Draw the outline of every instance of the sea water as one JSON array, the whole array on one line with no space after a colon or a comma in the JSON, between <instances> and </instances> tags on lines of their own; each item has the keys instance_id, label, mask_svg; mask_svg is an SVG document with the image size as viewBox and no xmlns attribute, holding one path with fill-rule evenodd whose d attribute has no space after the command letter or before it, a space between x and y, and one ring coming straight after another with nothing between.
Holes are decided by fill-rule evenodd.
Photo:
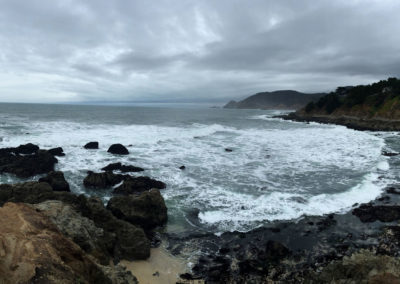
<instances>
[{"instance_id":1,"label":"sea water","mask_svg":"<svg viewBox=\"0 0 400 284\"><path fill-rule=\"evenodd\" d=\"M145 168L144 172L131 174L135 176L145 175L166 182L167 188L161 191L167 203L169 218L167 229L178 231L199 230L217 233L236 230L247 231L276 220L293 220L305 215L319 215L335 212L346 212L356 203L367 202L379 196L386 184L397 181L398 159L390 160L381 154L382 150L400 151L397 133L361 132L334 125L310 124L287 121L273 117L283 111L219 109L196 106L186 107L170 105L166 107L10 104L0 104L0 147L9 147L31 142L43 148L62 147L67 156L58 158L57 170L63 171L72 191L78 194L97 195L106 202L111 196L112 188L99 190L86 189L82 182L88 170L98 171L109 163L119 162ZM130 154L126 156L118 156L107 153L108 147L114 143L121 143L128 147ZM4 173L0 178L1 183L12 183L25 181ZM97 150L87 150L82 146L91 141L98 141L101 147ZM185 170L178 169L184 164ZM37 176L27 180L37 180Z\"/></svg>"}]
</instances>

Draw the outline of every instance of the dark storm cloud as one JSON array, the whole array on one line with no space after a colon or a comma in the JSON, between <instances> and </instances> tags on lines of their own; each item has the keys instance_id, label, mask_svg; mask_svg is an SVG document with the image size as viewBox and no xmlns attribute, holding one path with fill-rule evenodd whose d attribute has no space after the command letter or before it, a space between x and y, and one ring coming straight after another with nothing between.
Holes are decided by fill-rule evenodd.
<instances>
[{"instance_id":1,"label":"dark storm cloud","mask_svg":"<svg viewBox=\"0 0 400 284\"><path fill-rule=\"evenodd\" d=\"M303 91L329 91L339 85L366 83L392 76L400 76L400 38L398 34L400 27L400 1L357 1L316 1L306 0L264 1L258 0L245 2L237 0L205 1L183 0L140 1L72 0L44 1L0 0L0 101L39 101L164 100L214 100L245 96L254 92L279 89L297 89Z\"/></svg>"}]
</instances>

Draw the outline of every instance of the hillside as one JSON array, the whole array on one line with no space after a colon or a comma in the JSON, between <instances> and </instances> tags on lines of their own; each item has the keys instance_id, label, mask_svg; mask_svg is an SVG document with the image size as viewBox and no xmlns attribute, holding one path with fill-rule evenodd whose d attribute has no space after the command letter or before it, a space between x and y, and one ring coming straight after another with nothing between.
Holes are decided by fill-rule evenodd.
<instances>
[{"instance_id":1,"label":"hillside","mask_svg":"<svg viewBox=\"0 0 400 284\"><path fill-rule=\"evenodd\" d=\"M298 109L305 106L308 102L316 100L325 94L324 93L312 94L308 94L290 90L279 90L281 91L268 92L264 92L258 93L238 102L231 101L223 107L226 108L254 109Z\"/></svg>"},{"instance_id":2,"label":"hillside","mask_svg":"<svg viewBox=\"0 0 400 284\"><path fill-rule=\"evenodd\" d=\"M310 102L303 108L285 118L306 121L314 121L341 124L346 125L352 128L370 130L400 130L400 80L396 78L390 78L368 85L360 85L353 87L338 87L336 91L322 97L319 100Z\"/></svg>"}]
</instances>

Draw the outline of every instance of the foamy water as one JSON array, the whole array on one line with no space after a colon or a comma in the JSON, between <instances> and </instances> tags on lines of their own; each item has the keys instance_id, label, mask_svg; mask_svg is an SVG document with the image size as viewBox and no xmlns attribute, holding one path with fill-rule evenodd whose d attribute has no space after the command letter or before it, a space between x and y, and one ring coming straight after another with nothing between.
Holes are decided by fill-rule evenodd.
<instances>
[{"instance_id":1,"label":"foamy water","mask_svg":"<svg viewBox=\"0 0 400 284\"><path fill-rule=\"evenodd\" d=\"M132 112L125 122L121 117L116 124L112 113L104 119L102 110L91 115L102 117L98 122L81 117L69 117L68 112L54 120L35 114L35 120L26 112L21 115L6 114L0 127L0 147L6 147L32 142L43 148L62 146L67 156L59 158L58 170L64 171L73 191L77 193L97 194L108 200L111 190L97 191L88 191L81 185L87 170L98 171L109 163L117 161L145 168L144 174L164 181L168 188L162 191L169 209L170 225L185 227L198 226L203 229L219 232L237 230L246 231L270 221L295 219L305 215L316 215L349 210L354 203L367 202L379 195L384 185L391 181L390 167L386 157L380 155L385 143L385 138L369 133L350 130L340 126L294 123L272 118L275 113L263 111L218 110L179 110L181 117L159 122L157 115L171 116L171 110L166 115L161 108L154 112L156 123L148 119L140 121L138 113L141 109ZM105 152L112 143L120 143L129 146L130 156L115 156ZM86 150L82 146L90 141L100 141L100 150ZM187 215L195 209L199 210L199 222L194 224ZM2 176L3 183L13 181L11 176ZM187 167L183 172L177 168L182 165ZM231 148L234 152L226 152L224 148Z\"/></svg>"}]
</instances>

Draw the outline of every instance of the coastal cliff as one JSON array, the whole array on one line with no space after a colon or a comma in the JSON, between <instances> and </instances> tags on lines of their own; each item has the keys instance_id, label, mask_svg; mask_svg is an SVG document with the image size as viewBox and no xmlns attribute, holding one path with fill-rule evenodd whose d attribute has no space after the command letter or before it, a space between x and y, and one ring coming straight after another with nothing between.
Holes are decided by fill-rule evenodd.
<instances>
[{"instance_id":1,"label":"coastal cliff","mask_svg":"<svg viewBox=\"0 0 400 284\"><path fill-rule=\"evenodd\" d=\"M317 101L311 101L304 107L295 112L283 117L285 119L300 121L328 123L344 125L350 128L361 130L384 131L396 131L400 130L400 80L393 78L386 79L370 85L361 85L353 87L340 87L334 92L322 97Z\"/></svg>"}]
</instances>

